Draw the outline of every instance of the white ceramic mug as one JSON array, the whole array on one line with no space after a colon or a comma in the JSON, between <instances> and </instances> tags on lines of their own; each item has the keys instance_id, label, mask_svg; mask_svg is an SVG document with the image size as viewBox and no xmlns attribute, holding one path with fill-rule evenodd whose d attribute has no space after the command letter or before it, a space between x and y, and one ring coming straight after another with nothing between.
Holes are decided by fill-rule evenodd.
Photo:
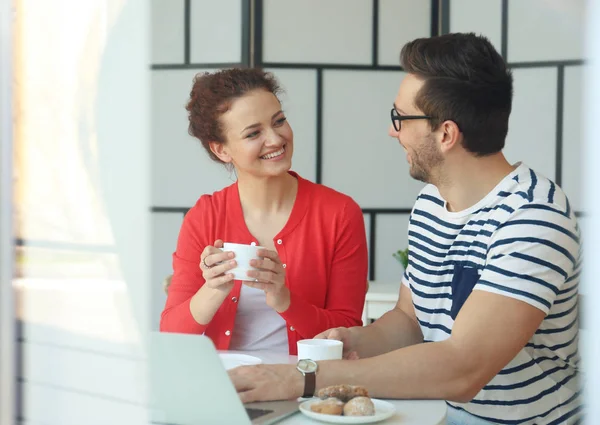
<instances>
[{"instance_id":1,"label":"white ceramic mug","mask_svg":"<svg viewBox=\"0 0 600 425\"><path fill-rule=\"evenodd\" d=\"M261 259L257 254L259 249L264 249L263 247L257 246L233 243L224 243L222 250L227 252L227 250L235 253L234 259L237 263L237 267L226 272L234 274L234 279L236 280L251 281L255 279L247 276L247 271L252 270L257 270L249 264L252 259Z\"/></svg>"},{"instance_id":2,"label":"white ceramic mug","mask_svg":"<svg viewBox=\"0 0 600 425\"><path fill-rule=\"evenodd\" d=\"M340 340L326 339L306 339L297 341L298 359L309 359L317 361L320 360L331 360L342 359L343 351L343 344Z\"/></svg>"}]
</instances>

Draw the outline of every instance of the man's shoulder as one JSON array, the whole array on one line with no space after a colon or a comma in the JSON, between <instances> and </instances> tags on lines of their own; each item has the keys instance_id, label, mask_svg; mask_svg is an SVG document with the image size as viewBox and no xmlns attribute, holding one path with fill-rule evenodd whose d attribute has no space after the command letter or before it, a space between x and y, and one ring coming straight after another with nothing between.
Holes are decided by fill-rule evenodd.
<instances>
[{"instance_id":1,"label":"man's shoulder","mask_svg":"<svg viewBox=\"0 0 600 425\"><path fill-rule=\"evenodd\" d=\"M542 174L526 166L522 166L519 173L513 176L511 184L505 192L500 191L499 196L504 198L502 202L516 212L520 217L524 215L534 217L538 216L555 221L575 220L575 217L567 196L560 186Z\"/></svg>"}]
</instances>

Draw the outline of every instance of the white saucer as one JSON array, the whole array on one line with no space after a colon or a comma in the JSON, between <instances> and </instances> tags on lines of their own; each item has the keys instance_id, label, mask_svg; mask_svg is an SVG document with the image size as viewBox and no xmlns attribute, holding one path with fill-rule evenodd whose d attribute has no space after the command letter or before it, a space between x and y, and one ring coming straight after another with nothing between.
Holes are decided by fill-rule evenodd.
<instances>
[{"instance_id":1,"label":"white saucer","mask_svg":"<svg viewBox=\"0 0 600 425\"><path fill-rule=\"evenodd\" d=\"M339 424L366 424L379 422L387 419L394 415L396 411L395 407L390 403L386 401L375 399L371 399L375 407L375 415L371 416L342 416L317 413L310 410L310 405L323 400L317 398L313 398L300 404L299 409L301 413L313 419L324 422Z\"/></svg>"},{"instance_id":2,"label":"white saucer","mask_svg":"<svg viewBox=\"0 0 600 425\"><path fill-rule=\"evenodd\" d=\"M222 362L226 370L232 369L239 366L248 365L254 365L263 363L261 359L253 356L243 354L233 353L219 353Z\"/></svg>"}]
</instances>

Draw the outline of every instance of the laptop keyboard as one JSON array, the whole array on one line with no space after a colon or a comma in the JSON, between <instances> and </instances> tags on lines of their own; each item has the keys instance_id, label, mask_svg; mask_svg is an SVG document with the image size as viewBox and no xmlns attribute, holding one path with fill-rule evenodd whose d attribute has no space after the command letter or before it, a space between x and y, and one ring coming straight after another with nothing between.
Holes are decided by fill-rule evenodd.
<instances>
[{"instance_id":1,"label":"laptop keyboard","mask_svg":"<svg viewBox=\"0 0 600 425\"><path fill-rule=\"evenodd\" d=\"M275 412L272 410L263 409L251 408L245 408L250 420L253 420L266 415Z\"/></svg>"}]
</instances>

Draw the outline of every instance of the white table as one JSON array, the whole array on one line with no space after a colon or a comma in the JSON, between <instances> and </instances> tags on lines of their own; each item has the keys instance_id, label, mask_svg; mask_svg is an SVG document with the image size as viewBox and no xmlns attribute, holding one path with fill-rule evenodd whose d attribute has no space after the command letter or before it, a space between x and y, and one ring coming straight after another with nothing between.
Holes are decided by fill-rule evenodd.
<instances>
[{"instance_id":1,"label":"white table","mask_svg":"<svg viewBox=\"0 0 600 425\"><path fill-rule=\"evenodd\" d=\"M366 296L362 319L364 325L370 324L370 320L376 320L388 311L394 308L398 300L401 282L400 283L400 277L397 282L374 281L369 281L369 288Z\"/></svg>"},{"instance_id":2,"label":"white table","mask_svg":"<svg viewBox=\"0 0 600 425\"><path fill-rule=\"evenodd\" d=\"M392 417L385 421L380 422L377 424L390 425L394 424L401 425L445 425L447 407L445 401L439 400L387 400L395 406L397 413ZM269 364L280 363L287 363L296 364L298 357L285 354L259 351L257 352L238 352L238 353L250 355L260 358L265 363ZM324 424L321 422L315 421L300 413L297 413L277 423L283 425L309 425ZM229 353L235 353L235 351L229 351Z\"/></svg>"}]
</instances>

